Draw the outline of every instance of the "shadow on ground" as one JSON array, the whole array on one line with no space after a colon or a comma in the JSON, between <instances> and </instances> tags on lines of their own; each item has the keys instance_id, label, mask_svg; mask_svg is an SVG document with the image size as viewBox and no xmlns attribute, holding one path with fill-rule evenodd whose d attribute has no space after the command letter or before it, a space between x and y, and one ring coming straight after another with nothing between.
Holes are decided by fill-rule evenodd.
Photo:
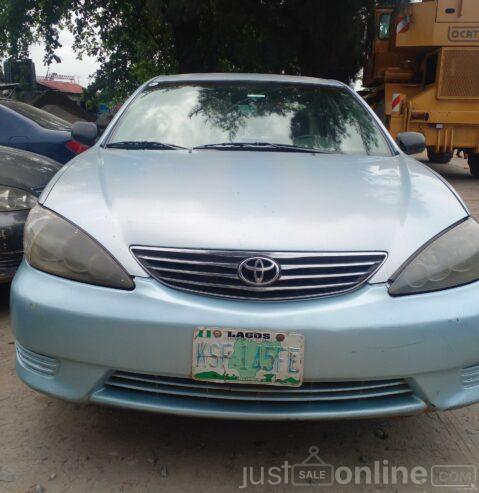
<instances>
[{"instance_id":1,"label":"shadow on ground","mask_svg":"<svg viewBox=\"0 0 479 493\"><path fill-rule=\"evenodd\" d=\"M32 465L39 475L45 477L46 470L58 475L69 485L85 486L85 479L89 478L99 491L105 491L109 483L118 486L126 483L132 486L147 485L159 487L163 484L173 491L194 491L197 484L206 485L212 491L234 491L244 483L244 467L254 466L254 477L259 480L261 467L281 466L286 461L291 465L303 462L308 458L311 446L317 446L321 460L335 466L368 466L373 468L376 461L409 467L422 466L428 469L435 464L474 464L478 457L470 454L471 446L477 450L477 442L473 442L455 427L451 419L459 420L462 413L429 414L395 419L313 422L249 422L194 419L66 403L39 396L35 401L36 410L24 433L16 438L17 446L26 447L31 443L37 444L26 463ZM469 433L479 434L477 424L473 421ZM352 486L350 490L368 489L368 485ZM271 491L282 491L281 487Z\"/></svg>"}]
</instances>

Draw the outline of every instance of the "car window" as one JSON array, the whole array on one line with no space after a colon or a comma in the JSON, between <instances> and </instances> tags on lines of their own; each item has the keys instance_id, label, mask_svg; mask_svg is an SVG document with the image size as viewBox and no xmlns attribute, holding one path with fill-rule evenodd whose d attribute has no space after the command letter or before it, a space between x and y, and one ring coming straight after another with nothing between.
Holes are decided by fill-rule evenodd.
<instances>
[{"instance_id":1,"label":"car window","mask_svg":"<svg viewBox=\"0 0 479 493\"><path fill-rule=\"evenodd\" d=\"M0 104L10 109L31 120L46 129L53 130L65 130L67 131L71 129L71 124L68 122L50 113L30 105L18 101L10 100L1 100Z\"/></svg>"},{"instance_id":2,"label":"car window","mask_svg":"<svg viewBox=\"0 0 479 493\"><path fill-rule=\"evenodd\" d=\"M342 87L323 85L265 82L215 81L211 82L161 84L153 82L133 101L121 117L108 141L108 145L123 142L151 141L191 148L197 146L219 143L250 142L270 143L317 149L325 152L356 153L375 155L391 155L388 143L371 115L351 92Z\"/></svg>"},{"instance_id":3,"label":"car window","mask_svg":"<svg viewBox=\"0 0 479 493\"><path fill-rule=\"evenodd\" d=\"M390 35L390 29L391 15L392 14L389 13L385 14L380 15L379 30L378 36L380 40L388 40Z\"/></svg>"}]
</instances>

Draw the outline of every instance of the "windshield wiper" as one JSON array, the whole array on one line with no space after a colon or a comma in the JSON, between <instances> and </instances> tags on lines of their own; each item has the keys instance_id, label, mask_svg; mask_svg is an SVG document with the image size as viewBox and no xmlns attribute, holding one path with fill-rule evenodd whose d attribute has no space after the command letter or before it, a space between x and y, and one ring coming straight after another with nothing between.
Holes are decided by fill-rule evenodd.
<instances>
[{"instance_id":1,"label":"windshield wiper","mask_svg":"<svg viewBox=\"0 0 479 493\"><path fill-rule=\"evenodd\" d=\"M328 153L328 151L316 148L303 147L294 145L263 142L223 142L225 143L207 144L194 147L193 149L205 149L228 150L259 150L279 152L294 152L317 153Z\"/></svg>"},{"instance_id":2,"label":"windshield wiper","mask_svg":"<svg viewBox=\"0 0 479 493\"><path fill-rule=\"evenodd\" d=\"M185 149L187 148L171 144L167 144L153 141L120 141L107 144L106 145L107 148L127 149L134 150L166 150Z\"/></svg>"}]
</instances>

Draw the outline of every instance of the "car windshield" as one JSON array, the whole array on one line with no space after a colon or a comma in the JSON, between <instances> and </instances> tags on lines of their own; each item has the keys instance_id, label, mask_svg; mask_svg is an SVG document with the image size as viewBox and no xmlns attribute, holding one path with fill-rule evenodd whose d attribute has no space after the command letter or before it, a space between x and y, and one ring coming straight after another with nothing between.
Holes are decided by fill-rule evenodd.
<instances>
[{"instance_id":1,"label":"car windshield","mask_svg":"<svg viewBox=\"0 0 479 493\"><path fill-rule=\"evenodd\" d=\"M390 156L390 149L386 140L373 118L358 100L345 88L327 85L267 82L224 81L165 84L153 81L134 99L115 126L107 146L131 149L151 148L155 144L159 150L175 146L191 148L204 146L220 150L257 150L283 152L303 151L377 155Z\"/></svg>"},{"instance_id":2,"label":"car windshield","mask_svg":"<svg viewBox=\"0 0 479 493\"><path fill-rule=\"evenodd\" d=\"M33 121L44 128L50 130L63 130L68 131L72 129L70 123L50 113L30 105L18 101L8 100L1 100L0 104L8 108Z\"/></svg>"}]
</instances>

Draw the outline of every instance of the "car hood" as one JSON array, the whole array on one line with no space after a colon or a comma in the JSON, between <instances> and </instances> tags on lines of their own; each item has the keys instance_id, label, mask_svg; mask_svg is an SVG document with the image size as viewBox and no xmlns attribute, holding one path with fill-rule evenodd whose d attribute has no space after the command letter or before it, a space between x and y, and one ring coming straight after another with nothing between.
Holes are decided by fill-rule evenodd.
<instances>
[{"instance_id":1,"label":"car hood","mask_svg":"<svg viewBox=\"0 0 479 493\"><path fill-rule=\"evenodd\" d=\"M57 171L61 168L60 164L48 158L29 152L23 150L0 146L0 185L8 186L18 188L32 192L37 195L47 184Z\"/></svg>"},{"instance_id":2,"label":"car hood","mask_svg":"<svg viewBox=\"0 0 479 493\"><path fill-rule=\"evenodd\" d=\"M146 275L129 251L131 245L196 248L271 251L388 251L388 259L372 281L383 282L410 256L435 235L468 214L450 188L427 167L406 156L382 157L330 154L199 150L195 151L140 151L105 149L97 146L73 160L46 197L45 205L84 229L110 251L132 275Z\"/></svg>"}]
</instances>

